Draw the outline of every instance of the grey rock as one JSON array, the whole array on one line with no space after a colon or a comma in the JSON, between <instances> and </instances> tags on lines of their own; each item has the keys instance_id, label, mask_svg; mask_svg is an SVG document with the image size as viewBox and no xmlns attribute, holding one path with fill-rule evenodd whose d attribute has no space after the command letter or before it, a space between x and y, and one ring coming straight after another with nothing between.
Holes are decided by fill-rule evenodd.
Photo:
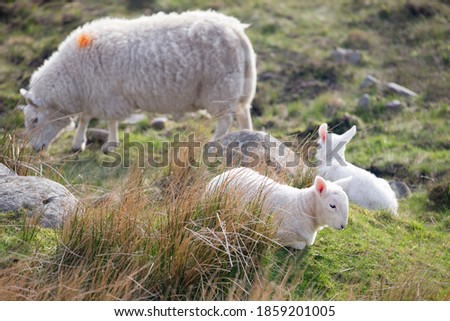
<instances>
[{"instance_id":1,"label":"grey rock","mask_svg":"<svg viewBox=\"0 0 450 321\"><path fill-rule=\"evenodd\" d=\"M124 120L123 119L122 123L130 125L134 125L138 123L139 122L147 120L147 116L143 114L132 114Z\"/></svg>"},{"instance_id":2,"label":"grey rock","mask_svg":"<svg viewBox=\"0 0 450 321\"><path fill-rule=\"evenodd\" d=\"M370 107L370 95L366 93L365 92L358 100L358 107L361 108L366 108Z\"/></svg>"},{"instance_id":3,"label":"grey rock","mask_svg":"<svg viewBox=\"0 0 450 321\"><path fill-rule=\"evenodd\" d=\"M161 130L165 128L167 121L168 123L168 118L166 117L158 117L153 119L150 125L153 128L157 130Z\"/></svg>"},{"instance_id":4,"label":"grey rock","mask_svg":"<svg viewBox=\"0 0 450 321\"><path fill-rule=\"evenodd\" d=\"M17 174L4 165L5 164L0 163L0 177L2 176L6 176L15 175Z\"/></svg>"},{"instance_id":5,"label":"grey rock","mask_svg":"<svg viewBox=\"0 0 450 321\"><path fill-rule=\"evenodd\" d=\"M410 197L412 194L411 190L410 189L406 183L397 181L390 181L389 184L394 192L395 192L397 199L401 199Z\"/></svg>"},{"instance_id":6,"label":"grey rock","mask_svg":"<svg viewBox=\"0 0 450 321\"><path fill-rule=\"evenodd\" d=\"M87 139L87 144L97 144L102 145L108 141L108 137L109 133L108 130L95 128L88 128L87 131L86 135Z\"/></svg>"},{"instance_id":7,"label":"grey rock","mask_svg":"<svg viewBox=\"0 0 450 321\"><path fill-rule=\"evenodd\" d=\"M284 143L275 138L268 133L260 131L252 131L246 129L226 134L218 140L221 149L218 156L225 156L226 166L240 166L257 168L262 165L266 165L273 166L277 172L284 172L293 176L302 165L300 157L296 154ZM213 147L215 142L211 142L211 143Z\"/></svg>"},{"instance_id":8,"label":"grey rock","mask_svg":"<svg viewBox=\"0 0 450 321\"><path fill-rule=\"evenodd\" d=\"M388 110L395 111L399 111L401 110L403 106L401 102L398 100L394 100L390 102L389 102L385 105Z\"/></svg>"},{"instance_id":9,"label":"grey rock","mask_svg":"<svg viewBox=\"0 0 450 321\"><path fill-rule=\"evenodd\" d=\"M28 176L9 175L7 176L0 176L0 212L12 211L15 212L22 210L26 211L27 215L31 217L35 215L39 215L39 222L42 226L47 227L56 228L60 227L65 217L77 207L78 201L65 187L58 183L42 177Z\"/></svg>"},{"instance_id":10,"label":"grey rock","mask_svg":"<svg viewBox=\"0 0 450 321\"><path fill-rule=\"evenodd\" d=\"M386 88L392 92L397 94L401 96L412 98L412 97L416 97L418 94L413 91L398 84L391 82L390 82L386 84Z\"/></svg>"},{"instance_id":11,"label":"grey rock","mask_svg":"<svg viewBox=\"0 0 450 321\"><path fill-rule=\"evenodd\" d=\"M361 89L368 88L368 87L377 86L381 84L381 81L376 78L373 76L369 74L367 74L360 86Z\"/></svg>"},{"instance_id":12,"label":"grey rock","mask_svg":"<svg viewBox=\"0 0 450 321\"><path fill-rule=\"evenodd\" d=\"M355 65L359 63L361 59L361 53L355 50L350 49L346 49L337 47L338 48L335 48L332 54L333 59L337 62L342 63L349 63Z\"/></svg>"}]
</instances>

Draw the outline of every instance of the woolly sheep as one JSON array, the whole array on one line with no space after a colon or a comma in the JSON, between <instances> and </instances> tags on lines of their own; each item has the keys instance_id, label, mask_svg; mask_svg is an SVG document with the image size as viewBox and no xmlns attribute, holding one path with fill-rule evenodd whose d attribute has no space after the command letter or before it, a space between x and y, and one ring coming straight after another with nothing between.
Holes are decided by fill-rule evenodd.
<instances>
[{"instance_id":1,"label":"woolly sheep","mask_svg":"<svg viewBox=\"0 0 450 321\"><path fill-rule=\"evenodd\" d=\"M318 143L319 145L316 158L318 162L317 174L329 180L334 181L350 176L353 177L351 184L348 184L344 189L348 196L350 201L355 203L365 208L376 210L383 209L397 215L398 203L395 194L388 182L381 178L377 177L373 174L346 161L345 156L345 151L346 145L356 133L356 126L354 126L342 135L327 132L328 125L325 123L319 127L319 138Z\"/></svg>"},{"instance_id":2,"label":"woolly sheep","mask_svg":"<svg viewBox=\"0 0 450 321\"><path fill-rule=\"evenodd\" d=\"M283 245L299 250L304 249L306 245L312 245L319 230L328 225L339 230L345 228L348 222L348 198L343 189L350 182L351 176L333 183L325 180L318 175L312 187L301 189L281 184L248 168L239 167L228 171L213 178L207 186L205 195L210 196L216 191L220 191L221 185L231 192L237 192L244 202L248 203L254 200L260 200L262 211L266 215L273 214L278 227L275 238Z\"/></svg>"},{"instance_id":3,"label":"woolly sheep","mask_svg":"<svg viewBox=\"0 0 450 321\"><path fill-rule=\"evenodd\" d=\"M96 118L109 121L109 143L102 147L106 150L118 140L118 121L128 116L137 109L162 113L177 113L205 109L219 121L214 137L218 138L227 132L232 122L232 114L236 113L240 128L252 129L250 109L256 86L256 70L255 55L251 44L244 31L247 26L236 19L213 11L191 11L178 14L159 13L153 16L134 19L103 18L84 25L72 32L60 45L57 51L32 75L29 90L21 89L21 94L26 98L27 104L24 108L26 128L32 138L31 143L36 151L46 147L71 121L71 116L79 116L79 124L72 146L73 151L84 150L86 142L86 131L90 118Z\"/></svg>"}]
</instances>

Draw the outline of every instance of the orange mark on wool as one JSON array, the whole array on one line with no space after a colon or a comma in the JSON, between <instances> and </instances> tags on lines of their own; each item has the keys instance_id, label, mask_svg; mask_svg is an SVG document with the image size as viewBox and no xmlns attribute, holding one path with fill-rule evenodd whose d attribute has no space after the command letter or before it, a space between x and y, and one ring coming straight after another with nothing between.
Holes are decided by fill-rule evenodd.
<instances>
[{"instance_id":1,"label":"orange mark on wool","mask_svg":"<svg viewBox=\"0 0 450 321\"><path fill-rule=\"evenodd\" d=\"M84 34L79 35L77 39L77 43L79 48L85 48L91 44L92 44L93 40L93 39L90 35L86 34L82 33Z\"/></svg>"}]
</instances>

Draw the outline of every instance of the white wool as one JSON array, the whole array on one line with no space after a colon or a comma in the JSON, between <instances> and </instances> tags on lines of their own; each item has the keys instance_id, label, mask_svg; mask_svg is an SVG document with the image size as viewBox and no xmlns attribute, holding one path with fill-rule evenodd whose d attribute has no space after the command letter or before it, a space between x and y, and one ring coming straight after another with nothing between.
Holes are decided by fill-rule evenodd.
<instances>
[{"instance_id":1,"label":"white wool","mask_svg":"<svg viewBox=\"0 0 450 321\"><path fill-rule=\"evenodd\" d=\"M103 18L86 24L73 31L60 45L58 49L31 77L29 92L22 92L32 106L46 110L47 122L55 117L78 114L111 121L123 120L137 109L161 113L177 113L205 109L214 117L219 118L219 127L216 132L216 139L229 129L232 114L236 112L241 128L251 128L249 109L256 89L256 69L255 56L251 43L243 31L247 26L236 19L213 11L192 11L179 14L174 13L168 14L163 13L132 19ZM80 47L80 36L89 39L89 44Z\"/></svg>"},{"instance_id":2,"label":"white wool","mask_svg":"<svg viewBox=\"0 0 450 321\"><path fill-rule=\"evenodd\" d=\"M215 192L224 188L231 193L236 193L246 203L256 200L260 203L263 213L267 215L273 214L279 226L275 237L281 244L298 249L302 249L307 245L312 245L319 230L326 226L342 229L348 224L348 198L341 186L346 186L352 178L348 178L334 183L317 176L312 187L300 189L278 183L271 179L256 172L249 168L240 167L225 172L213 178L207 186L205 196L209 197Z\"/></svg>"},{"instance_id":3,"label":"white wool","mask_svg":"<svg viewBox=\"0 0 450 321\"><path fill-rule=\"evenodd\" d=\"M350 201L363 207L368 209L377 210L383 209L397 215L398 203L394 192L387 181L378 177L371 173L346 161L345 156L345 146L352 138L356 133L356 126L354 126L344 134L340 135L332 133L327 133L327 124L322 124L319 129L319 148L317 154L317 159L318 163L317 174L322 176L328 180L335 181L352 175L352 182L344 189L348 196ZM330 153L333 150L339 150L334 154Z\"/></svg>"}]
</instances>

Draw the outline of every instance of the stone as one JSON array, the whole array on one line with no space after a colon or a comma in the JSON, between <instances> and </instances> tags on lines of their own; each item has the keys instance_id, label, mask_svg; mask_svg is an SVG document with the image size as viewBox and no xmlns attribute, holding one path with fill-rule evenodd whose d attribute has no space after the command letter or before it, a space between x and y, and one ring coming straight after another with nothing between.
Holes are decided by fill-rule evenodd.
<instances>
[{"instance_id":1,"label":"stone","mask_svg":"<svg viewBox=\"0 0 450 321\"><path fill-rule=\"evenodd\" d=\"M11 212L25 211L30 218L35 215L39 215L39 222L43 227L52 228L58 228L62 225L64 218L75 210L78 204L78 200L62 185L49 179L41 177L31 176L5 175L7 176L0 176L0 212L13 211Z\"/></svg>"},{"instance_id":2,"label":"stone","mask_svg":"<svg viewBox=\"0 0 450 321\"><path fill-rule=\"evenodd\" d=\"M168 123L168 118L166 117L158 117L153 119L150 125L153 128L157 130L161 130L165 128L166 126L167 121Z\"/></svg>"},{"instance_id":3,"label":"stone","mask_svg":"<svg viewBox=\"0 0 450 321\"><path fill-rule=\"evenodd\" d=\"M124 120L123 119L122 123L130 125L134 125L142 121L143 121L147 120L147 116L143 114L132 114Z\"/></svg>"},{"instance_id":4,"label":"stone","mask_svg":"<svg viewBox=\"0 0 450 321\"><path fill-rule=\"evenodd\" d=\"M398 181L390 181L389 184L394 192L395 192L397 199L401 199L410 197L412 194L411 190L410 189L406 183Z\"/></svg>"},{"instance_id":5,"label":"stone","mask_svg":"<svg viewBox=\"0 0 450 321\"><path fill-rule=\"evenodd\" d=\"M388 110L396 112L401 110L403 106L401 102L398 100L394 100L389 102L384 106L388 109Z\"/></svg>"},{"instance_id":6,"label":"stone","mask_svg":"<svg viewBox=\"0 0 450 321\"><path fill-rule=\"evenodd\" d=\"M104 129L92 128L88 128L86 134L87 140L87 144L97 144L102 145L108 141L109 131Z\"/></svg>"},{"instance_id":7,"label":"stone","mask_svg":"<svg viewBox=\"0 0 450 321\"><path fill-rule=\"evenodd\" d=\"M390 91L397 94L401 96L407 97L409 98L416 97L418 94L413 91L398 84L391 82L390 82L386 84L386 88Z\"/></svg>"},{"instance_id":8,"label":"stone","mask_svg":"<svg viewBox=\"0 0 450 321\"><path fill-rule=\"evenodd\" d=\"M332 54L333 60L339 63L349 63L355 65L359 63L361 59L361 53L355 50L350 49L346 49L337 47L338 48L335 48Z\"/></svg>"},{"instance_id":9,"label":"stone","mask_svg":"<svg viewBox=\"0 0 450 321\"><path fill-rule=\"evenodd\" d=\"M365 109L370 107L370 95L366 93L365 92L358 100L358 106L359 108L363 108Z\"/></svg>"},{"instance_id":10,"label":"stone","mask_svg":"<svg viewBox=\"0 0 450 321\"><path fill-rule=\"evenodd\" d=\"M377 86L381 84L381 81L376 78L373 76L369 74L367 74L364 79L360 86L360 89L369 88L367 87Z\"/></svg>"},{"instance_id":11,"label":"stone","mask_svg":"<svg viewBox=\"0 0 450 321\"><path fill-rule=\"evenodd\" d=\"M218 141L221 149L217 156L224 156L227 167L233 166L234 167L241 166L253 168L267 165L273 167L278 172L283 172L294 176L303 164L299 156L295 153L284 143L275 138L268 133L260 131L253 131L246 129L239 131L228 133L221 137ZM210 142L212 148L217 147L214 142Z\"/></svg>"},{"instance_id":12,"label":"stone","mask_svg":"<svg viewBox=\"0 0 450 321\"><path fill-rule=\"evenodd\" d=\"M17 174L4 165L5 164L0 163L0 177L2 176L6 176L15 175Z\"/></svg>"}]
</instances>

